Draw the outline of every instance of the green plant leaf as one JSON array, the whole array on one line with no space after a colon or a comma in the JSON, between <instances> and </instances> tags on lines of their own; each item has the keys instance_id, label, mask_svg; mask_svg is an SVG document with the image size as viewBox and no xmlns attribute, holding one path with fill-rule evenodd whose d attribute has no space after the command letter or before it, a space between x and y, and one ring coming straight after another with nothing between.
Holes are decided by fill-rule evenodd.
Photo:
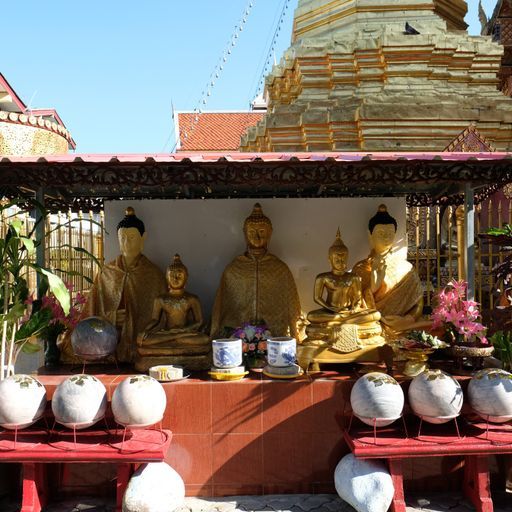
<instances>
[{"instance_id":1,"label":"green plant leaf","mask_svg":"<svg viewBox=\"0 0 512 512\"><path fill-rule=\"evenodd\" d=\"M19 237L23 223L20 219L16 218L10 222L10 226L15 232L17 237L18 235Z\"/></svg>"},{"instance_id":2,"label":"green plant leaf","mask_svg":"<svg viewBox=\"0 0 512 512\"><path fill-rule=\"evenodd\" d=\"M20 239L23 244L27 250L28 254L31 255L35 253L35 245L33 240L29 238L24 237L20 237Z\"/></svg>"},{"instance_id":3,"label":"green plant leaf","mask_svg":"<svg viewBox=\"0 0 512 512\"><path fill-rule=\"evenodd\" d=\"M29 354L37 353L41 350L41 346L39 344L29 343L31 342L27 342L23 344L22 349L23 352Z\"/></svg>"},{"instance_id":4,"label":"green plant leaf","mask_svg":"<svg viewBox=\"0 0 512 512\"><path fill-rule=\"evenodd\" d=\"M71 304L71 299L70 294L64 283L61 278L54 274L40 267L40 272L44 274L48 278L49 288L59 302L63 310L65 315L68 315L70 310Z\"/></svg>"}]
</instances>

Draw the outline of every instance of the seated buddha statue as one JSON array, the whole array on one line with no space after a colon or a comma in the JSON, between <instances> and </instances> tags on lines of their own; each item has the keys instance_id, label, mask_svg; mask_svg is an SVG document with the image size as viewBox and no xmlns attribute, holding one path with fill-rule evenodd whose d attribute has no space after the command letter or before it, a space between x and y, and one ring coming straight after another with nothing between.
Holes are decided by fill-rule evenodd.
<instances>
[{"instance_id":1,"label":"seated buddha statue","mask_svg":"<svg viewBox=\"0 0 512 512\"><path fill-rule=\"evenodd\" d=\"M190 370L197 370L209 368L210 362L210 341L208 336L201 331L203 324L203 317L201 305L198 297L185 289L188 278L188 269L182 262L180 256L176 254L172 263L167 267L166 276L168 287L167 292L154 299L152 319L139 335L137 341L137 357L135 363L136 370L145 371L150 367L161 364L168 364L181 365Z\"/></svg>"},{"instance_id":2,"label":"seated buddha statue","mask_svg":"<svg viewBox=\"0 0 512 512\"><path fill-rule=\"evenodd\" d=\"M320 274L315 278L314 293L314 301L323 308L311 311L307 316L309 324L305 330L309 340L324 340L330 342L335 341L342 325L356 325L358 329L352 331L356 336L359 346L382 341L380 335L382 330L379 321L381 316L379 312L366 306L362 293L362 282L360 277L347 271L348 250L342 240L338 229L335 241L329 249L329 258L331 265L331 270Z\"/></svg>"},{"instance_id":3,"label":"seated buddha statue","mask_svg":"<svg viewBox=\"0 0 512 512\"><path fill-rule=\"evenodd\" d=\"M147 324L151 318L153 300L166 290L165 276L161 270L146 257L142 253L147 233L143 221L136 216L133 208L128 207L125 212L125 217L118 223L117 232L120 254L112 261L105 264L96 275L80 317L100 316L116 326L119 333L119 341L116 352L116 361L131 363L135 360L137 335ZM69 332L59 341L62 362L78 363L72 347Z\"/></svg>"},{"instance_id":4,"label":"seated buddha statue","mask_svg":"<svg viewBox=\"0 0 512 512\"><path fill-rule=\"evenodd\" d=\"M423 291L419 277L413 267L402 254L393 248L397 227L397 221L388 213L386 205L380 205L378 211L370 220L368 226L371 251L368 257L355 265L352 271L362 279L363 294L368 306L380 312L381 320L388 338L391 340L402 333L414 329L428 328L431 324L421 320L423 305Z\"/></svg>"},{"instance_id":5,"label":"seated buddha statue","mask_svg":"<svg viewBox=\"0 0 512 512\"><path fill-rule=\"evenodd\" d=\"M249 217L245 220L243 228L246 242L246 252L236 257L224 270L216 295L212 313L211 337L220 336L226 328L236 328L245 322L254 323L265 322L273 336L294 336L299 342L298 322L301 315L300 301L294 279L287 265L276 256L268 252L268 245L272 232L272 224L269 218L263 214L261 206L257 203Z\"/></svg>"}]
</instances>

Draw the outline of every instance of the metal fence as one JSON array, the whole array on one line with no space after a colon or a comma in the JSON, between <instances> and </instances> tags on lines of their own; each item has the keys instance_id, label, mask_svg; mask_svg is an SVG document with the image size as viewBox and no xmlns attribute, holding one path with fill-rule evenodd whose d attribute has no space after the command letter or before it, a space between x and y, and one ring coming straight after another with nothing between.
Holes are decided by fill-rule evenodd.
<instances>
[{"instance_id":1,"label":"metal fence","mask_svg":"<svg viewBox=\"0 0 512 512\"><path fill-rule=\"evenodd\" d=\"M51 215L46 218L45 259L45 266L59 275L66 282L72 284L74 293L78 292L85 293L90 289L92 279L99 269L97 264L84 250L91 254L103 265L104 259L104 215L91 212L83 212L73 213L69 211ZM14 207L8 210L3 210L0 217L0 236L5 237L9 222L16 218L22 221L22 235L28 235L34 228L35 218L30 213L17 211ZM26 276L30 290L36 290L36 275L32 268L26 268Z\"/></svg>"},{"instance_id":2,"label":"metal fence","mask_svg":"<svg viewBox=\"0 0 512 512\"><path fill-rule=\"evenodd\" d=\"M457 249L464 246L464 227L463 212L462 208L448 207L421 208L414 207L407 210L408 259L416 268L423 284L425 293L425 305L430 306L437 291L446 285L451 279L464 279L464 255ZM476 236L474 241L475 247L475 284L476 300L481 304L483 309L492 309L496 298L493 292L494 284L492 273L493 267L511 252L481 240ZM503 193L499 192L475 208L475 234L483 233L490 227L497 227L507 223L512 224L512 199L507 198Z\"/></svg>"}]
</instances>

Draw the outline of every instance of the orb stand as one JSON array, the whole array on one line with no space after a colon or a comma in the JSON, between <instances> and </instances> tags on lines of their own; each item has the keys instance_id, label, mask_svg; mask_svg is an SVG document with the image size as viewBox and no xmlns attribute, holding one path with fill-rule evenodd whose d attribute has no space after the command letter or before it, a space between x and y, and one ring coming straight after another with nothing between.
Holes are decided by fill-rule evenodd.
<instances>
[{"instance_id":1,"label":"orb stand","mask_svg":"<svg viewBox=\"0 0 512 512\"><path fill-rule=\"evenodd\" d=\"M85 358L80 355L75 354L81 361L82 364L81 369L81 374L86 374L86 368L87 364L102 364L107 365L110 358L113 358L116 370L119 371L119 366L117 358L114 351L114 353L106 355L100 358L95 358L93 359L89 358ZM76 366L73 368L80 368Z\"/></svg>"},{"instance_id":2,"label":"orb stand","mask_svg":"<svg viewBox=\"0 0 512 512\"><path fill-rule=\"evenodd\" d=\"M12 447L0 447L0 451L13 451L17 449L18 437L18 432L21 430L29 429L36 423L42 419L46 425L44 430L48 436L49 431L48 422L46 416L42 415L41 417L36 420L30 425L28 427L20 428L17 426L14 427L14 429L5 429L5 428L0 431L0 441L5 440L2 438L12 437L11 434L14 433L14 438L12 441Z\"/></svg>"},{"instance_id":3,"label":"orb stand","mask_svg":"<svg viewBox=\"0 0 512 512\"><path fill-rule=\"evenodd\" d=\"M494 422L489 420L494 416L478 413L480 417L484 420L485 430L485 439L489 441L489 436L490 432L498 436L501 434L510 434L512 431L512 417L508 417L507 421L501 422ZM467 420L471 425L482 430L482 422L474 422ZM500 442L497 440L493 440L493 442ZM502 443L507 445L511 443L509 443Z\"/></svg>"},{"instance_id":4,"label":"orb stand","mask_svg":"<svg viewBox=\"0 0 512 512\"><path fill-rule=\"evenodd\" d=\"M454 441L441 442L437 442L437 444L448 444L459 441L463 438L460 433L459 424L458 426L457 416L451 418L446 422L442 424L444 424L453 421L455 429L457 435L457 439ZM418 432L416 438L417 440L422 441L427 441L426 439L422 439L421 435L421 431L423 424L425 418L431 418L423 415L418 415L420 420L418 428ZM432 442L432 439L428 439L428 442ZM426 421L426 423L435 424L430 422Z\"/></svg>"},{"instance_id":5,"label":"orb stand","mask_svg":"<svg viewBox=\"0 0 512 512\"><path fill-rule=\"evenodd\" d=\"M119 424L122 428L122 435L121 444L110 441L109 445L116 449L123 454L133 454L147 449L148 444L156 444L160 446L164 445L168 438L168 434L162 429L162 417L159 421L151 425L138 426L130 425L125 425ZM158 432L160 435L160 441L156 443L152 434L152 432ZM135 431L143 432L139 435L135 436L135 439L128 438ZM112 430L109 434L113 435ZM130 446L133 440L133 446Z\"/></svg>"},{"instance_id":6,"label":"orb stand","mask_svg":"<svg viewBox=\"0 0 512 512\"><path fill-rule=\"evenodd\" d=\"M347 429L347 433L349 434L352 426L353 418L356 417L366 425L372 427L373 431L373 443L366 442L359 439L360 442L368 444L372 444L377 445L377 435L378 429L384 429L391 424L381 427L377 425L378 422L383 420L390 421L390 418L379 418L375 417L371 418L364 418L369 422L363 421L352 412L350 418L349 424ZM404 436L399 442L393 444L398 444L409 437L405 420L405 419L402 413L399 417L394 419L393 422L400 418L402 421ZM388 445L390 440L383 439Z\"/></svg>"},{"instance_id":7,"label":"orb stand","mask_svg":"<svg viewBox=\"0 0 512 512\"><path fill-rule=\"evenodd\" d=\"M72 446L66 447L68 446L62 445L58 446L58 448L64 451L88 451L86 446L90 446L90 442L84 442L91 440L93 436L97 435L97 432L90 432L81 434L82 429L77 429L76 424L71 427L63 426L67 429L72 431L73 435L73 441ZM51 429L49 431L49 437L48 444L54 444L60 441L66 442L66 430L60 431L56 429L57 421L54 419ZM110 433L110 429L106 417L104 416L99 421L103 421L104 425L103 431L107 437ZM78 442L83 440L83 443L86 448L79 450L79 446ZM98 438L97 443L102 442ZM55 440L53 438L55 434Z\"/></svg>"}]
</instances>

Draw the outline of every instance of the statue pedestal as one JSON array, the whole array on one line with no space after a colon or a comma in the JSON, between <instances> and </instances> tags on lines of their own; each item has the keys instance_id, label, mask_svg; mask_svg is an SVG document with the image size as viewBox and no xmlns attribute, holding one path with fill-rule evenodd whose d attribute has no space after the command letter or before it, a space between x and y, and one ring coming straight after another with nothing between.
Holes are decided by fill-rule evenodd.
<instances>
[{"instance_id":1,"label":"statue pedestal","mask_svg":"<svg viewBox=\"0 0 512 512\"><path fill-rule=\"evenodd\" d=\"M297 358L300 366L307 372L310 367L322 364L351 363L358 362L385 362L387 367L391 367L393 362L393 352L391 347L382 340L381 342L363 347L351 352L341 352L334 349L328 343L322 342L315 343L315 341L297 346Z\"/></svg>"},{"instance_id":2,"label":"statue pedestal","mask_svg":"<svg viewBox=\"0 0 512 512\"><path fill-rule=\"evenodd\" d=\"M190 342L182 344L177 343L172 347L172 343L159 346L158 345L145 347L141 346L137 346L137 355L135 361L135 369L140 372L147 372L150 367L160 365L177 365L182 366L188 370L196 371L209 369L211 365L211 343L205 337L206 343L202 340L196 344Z\"/></svg>"}]
</instances>

